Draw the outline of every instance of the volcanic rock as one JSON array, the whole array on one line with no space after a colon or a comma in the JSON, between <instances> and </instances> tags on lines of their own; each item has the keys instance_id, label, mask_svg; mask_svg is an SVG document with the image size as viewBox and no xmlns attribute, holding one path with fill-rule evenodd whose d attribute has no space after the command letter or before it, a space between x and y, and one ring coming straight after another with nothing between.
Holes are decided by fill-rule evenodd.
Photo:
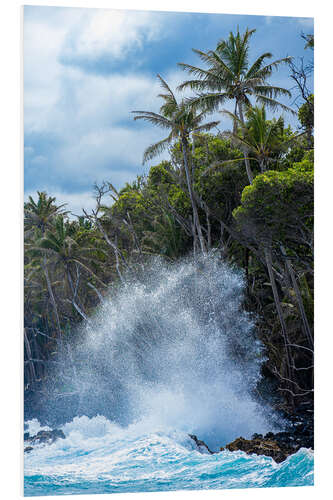
<instances>
[{"instance_id":1,"label":"volcanic rock","mask_svg":"<svg viewBox=\"0 0 333 500\"><path fill-rule=\"evenodd\" d=\"M196 435L189 434L189 436L196 444L200 452L207 452L207 450L209 454L213 454L215 452L212 452L204 441L198 439Z\"/></svg>"},{"instance_id":2,"label":"volcanic rock","mask_svg":"<svg viewBox=\"0 0 333 500\"><path fill-rule=\"evenodd\" d=\"M29 434L25 440L32 444L51 444L55 442L56 440L61 439L65 439L65 436L62 430L58 429L52 429L54 430L47 431L43 430L38 432L36 435L31 437L30 438ZM29 446L24 449L24 452L28 452L32 450L34 448L31 446Z\"/></svg>"},{"instance_id":3,"label":"volcanic rock","mask_svg":"<svg viewBox=\"0 0 333 500\"><path fill-rule=\"evenodd\" d=\"M248 440L243 438L244 437L240 437L228 444L224 447L230 451L235 451L239 450L251 454L263 455L272 457L277 463L284 461L289 455L295 453L301 446L290 444L290 445L279 443L276 440L263 438L257 438Z\"/></svg>"}]
</instances>

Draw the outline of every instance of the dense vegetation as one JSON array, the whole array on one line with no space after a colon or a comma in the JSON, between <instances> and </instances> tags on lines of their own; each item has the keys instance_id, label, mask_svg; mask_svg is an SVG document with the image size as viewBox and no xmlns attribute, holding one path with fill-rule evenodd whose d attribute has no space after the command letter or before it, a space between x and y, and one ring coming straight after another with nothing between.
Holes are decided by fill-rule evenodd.
<instances>
[{"instance_id":1,"label":"dense vegetation","mask_svg":"<svg viewBox=\"0 0 333 500\"><path fill-rule=\"evenodd\" d=\"M96 208L76 219L44 191L25 202L25 277L24 300L25 388L31 391L41 388L55 355L67 340L79 334L77 326L86 321L101 301L109 285L124 280L127 273L136 274L148 262L151 255L158 255L171 262L189 254L216 252L224 259L244 270L247 285L245 307L256 315L259 336L265 346L267 359L263 367L264 377L276 390L276 405L289 411L299 407L312 411L313 389L313 95L306 88L306 73L289 58L271 62L271 53L266 53L249 63L249 48L254 31L238 32L219 42L215 50L205 53L195 49L204 67L180 64L191 77L179 87L194 90L194 96L179 101L165 80L158 75L162 87L160 112L134 111L135 119L144 120L163 129L167 136L145 150L144 161L150 161L166 148L169 153L168 159L150 167L149 173L118 191L107 181L96 187ZM302 90L298 110L299 127L296 132L286 125L280 111L295 112L279 102L280 96L291 96L288 90L270 85L269 78L283 64L289 65L292 78ZM209 121L209 114L222 110L221 122ZM226 117L233 122L232 130L220 132ZM223 105L230 101L234 103L234 113L223 111ZM313 49L313 36L308 36L306 50ZM267 119L267 110L273 110L275 117Z\"/></svg>"}]
</instances>

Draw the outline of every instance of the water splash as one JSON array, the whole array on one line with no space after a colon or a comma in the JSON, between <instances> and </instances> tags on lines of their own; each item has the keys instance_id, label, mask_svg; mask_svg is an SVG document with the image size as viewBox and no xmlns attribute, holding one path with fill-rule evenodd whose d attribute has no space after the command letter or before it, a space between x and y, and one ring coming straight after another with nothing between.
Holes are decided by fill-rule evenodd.
<instances>
[{"instance_id":1,"label":"water splash","mask_svg":"<svg viewBox=\"0 0 333 500\"><path fill-rule=\"evenodd\" d=\"M25 496L35 496L89 493L108 493L238 488L292 486L313 486L313 453L309 450L301 449L281 464L277 464L269 457L246 454L240 451L232 452L226 450L213 455L200 453L195 444L185 432L164 429L147 432L144 428L144 421L124 428L101 416L89 418L85 416L75 418L61 427L66 437L47 446L36 445L30 453L26 454L24 462L25 476L24 484ZM35 430L38 421L27 422L28 431Z\"/></svg>"},{"instance_id":2,"label":"water splash","mask_svg":"<svg viewBox=\"0 0 333 500\"><path fill-rule=\"evenodd\" d=\"M90 322L78 335L79 340L72 345L70 355L61 358L62 392L75 392L79 394L73 414L93 416L100 413L121 425L128 425L134 422L145 421L151 430L163 426L197 434L214 449L240 435L247 437L254 432L265 432L273 428L268 412L253 396L259 378L262 359L262 347L255 335L254 322L242 306L244 285L242 274L219 260L216 256L211 255L196 261L190 260L168 265L160 260L154 260L138 279L127 279L125 284L111 291ZM58 398L58 402L66 403L66 398ZM54 385L49 391L60 391Z\"/></svg>"}]
</instances>

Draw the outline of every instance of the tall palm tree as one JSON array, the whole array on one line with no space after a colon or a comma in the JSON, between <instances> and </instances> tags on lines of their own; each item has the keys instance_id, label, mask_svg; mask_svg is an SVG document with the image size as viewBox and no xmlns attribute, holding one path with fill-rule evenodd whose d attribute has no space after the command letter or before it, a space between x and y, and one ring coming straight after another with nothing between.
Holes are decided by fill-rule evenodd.
<instances>
[{"instance_id":1,"label":"tall palm tree","mask_svg":"<svg viewBox=\"0 0 333 500\"><path fill-rule=\"evenodd\" d=\"M170 145L180 140L180 142L183 159L186 181L192 207L194 227L199 240L201 251L206 253L206 244L203 235L199 219L197 205L194 195L193 188L193 181L189 166L189 139L191 134L210 130L218 125L219 121L214 121L207 123L201 124L207 113L203 110L199 115L182 100L178 102L173 92L163 78L159 75L157 75L163 89L164 93L157 95L165 101L160 108L160 114L148 111L132 111L137 114L133 120L142 119L159 127L169 131L168 136L162 140L150 146L145 150L143 158L144 163L148 160L158 155Z\"/></svg>"},{"instance_id":2,"label":"tall palm tree","mask_svg":"<svg viewBox=\"0 0 333 500\"><path fill-rule=\"evenodd\" d=\"M179 86L179 90L190 89L196 91L197 95L187 99L187 103L195 108L199 108L208 111L215 111L229 100L234 100L235 105L234 113L244 125L244 107L251 106L251 98L254 98L256 102L268 106L272 109L280 108L294 112L290 108L275 99L281 96L291 97L291 93L286 89L269 84L267 80L280 65L291 61L290 57L283 58L272 62L267 62L273 55L268 52L262 53L250 66L249 59L250 39L256 30L247 30L241 35L238 28L236 34L230 33L228 39L220 41L214 51L204 52L196 49L192 49L205 64L207 68L201 68L185 63L178 63L183 69L196 78L186 81ZM252 176L248 160L245 161L250 183L252 182Z\"/></svg>"}]
</instances>

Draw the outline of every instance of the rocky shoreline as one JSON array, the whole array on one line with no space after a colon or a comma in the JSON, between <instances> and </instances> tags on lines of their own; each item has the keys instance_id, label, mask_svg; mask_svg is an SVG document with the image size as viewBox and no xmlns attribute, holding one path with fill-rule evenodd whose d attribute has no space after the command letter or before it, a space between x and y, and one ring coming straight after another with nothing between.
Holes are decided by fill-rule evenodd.
<instances>
[{"instance_id":1,"label":"rocky shoreline","mask_svg":"<svg viewBox=\"0 0 333 500\"><path fill-rule=\"evenodd\" d=\"M247 439L240 437L220 448L219 452L225 450L234 451L242 451L248 454L254 454L267 456L272 458L277 463L281 463L289 456L295 453L302 447L314 449L314 433L313 420L303 416L294 416L289 419L289 424L285 430L277 433L269 432L263 436L262 434L254 434L251 439ZM59 429L54 429L49 431L40 431L35 435L30 437L29 433L24 433L24 442L29 445L24 447L24 452L31 452L35 444L51 444L60 439L66 439L63 431ZM195 443L200 452L212 454L217 453L209 449L206 443L193 434L188 435Z\"/></svg>"},{"instance_id":2,"label":"rocky shoreline","mask_svg":"<svg viewBox=\"0 0 333 500\"><path fill-rule=\"evenodd\" d=\"M29 443L29 446L24 447L24 452L29 452L33 450L33 445L40 444L51 444L60 439L65 439L65 436L62 430L58 429L54 429L49 431L39 431L35 436L30 436L28 432L24 433L24 443Z\"/></svg>"},{"instance_id":3,"label":"rocky shoreline","mask_svg":"<svg viewBox=\"0 0 333 500\"><path fill-rule=\"evenodd\" d=\"M233 451L242 451L248 454L262 455L271 457L277 463L281 463L289 456L295 453L302 447L307 448L314 449L314 433L313 420L303 416L294 416L289 419L289 424L285 431L275 433L269 432L264 436L261 434L254 434L251 439L247 439L240 437L220 448L220 451L226 450ZM198 439L196 435L188 434L197 446L199 451L212 454L217 453L210 450L206 443Z\"/></svg>"}]
</instances>

